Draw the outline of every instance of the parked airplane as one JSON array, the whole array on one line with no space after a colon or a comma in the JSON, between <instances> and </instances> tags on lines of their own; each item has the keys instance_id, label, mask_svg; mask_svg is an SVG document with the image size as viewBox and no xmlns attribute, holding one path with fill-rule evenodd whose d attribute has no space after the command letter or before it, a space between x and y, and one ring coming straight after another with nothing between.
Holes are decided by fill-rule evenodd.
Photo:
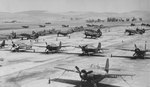
<instances>
[{"instance_id":1,"label":"parked airplane","mask_svg":"<svg viewBox=\"0 0 150 87\"><path fill-rule=\"evenodd\" d=\"M66 30L68 31L58 31L57 33L57 37L59 37L60 35L67 36L71 36L69 34L73 33L75 31L71 30Z\"/></svg>"},{"instance_id":2,"label":"parked airplane","mask_svg":"<svg viewBox=\"0 0 150 87\"><path fill-rule=\"evenodd\" d=\"M12 44L11 51L14 52L20 52L29 50L33 50L34 53L35 51L35 49L32 49L32 45L28 45L24 43L19 43L15 44L12 40Z\"/></svg>"},{"instance_id":3,"label":"parked airplane","mask_svg":"<svg viewBox=\"0 0 150 87\"><path fill-rule=\"evenodd\" d=\"M81 48L83 56L84 55L91 55L102 52L103 50L101 47L101 43L99 42L97 47L87 45L81 46L79 44L79 48Z\"/></svg>"},{"instance_id":4,"label":"parked airplane","mask_svg":"<svg viewBox=\"0 0 150 87\"><path fill-rule=\"evenodd\" d=\"M84 35L85 33L85 37L86 39L88 35L89 36L92 38L97 38L103 35L102 34L102 33L100 29L96 30L98 31L90 30L85 30Z\"/></svg>"},{"instance_id":5,"label":"parked airplane","mask_svg":"<svg viewBox=\"0 0 150 87\"><path fill-rule=\"evenodd\" d=\"M45 27L47 26L45 25L39 25L40 28Z\"/></svg>"},{"instance_id":6,"label":"parked airplane","mask_svg":"<svg viewBox=\"0 0 150 87\"><path fill-rule=\"evenodd\" d=\"M80 70L78 66L75 66L76 70L77 71L68 69L57 67L55 67L55 68L63 70L72 72L79 73L79 75L81 79L81 83L83 83L84 82L93 84L94 87L98 87L97 84L102 80L106 78L115 78L120 77L125 81L123 78L123 76L133 76L136 74L113 74L109 73L109 70L111 70L111 68L109 68L109 58L108 60L107 58L106 63L104 71L106 72L96 73L92 70L91 71L87 71L84 69ZM54 81L59 81L59 79L53 79L55 80L51 80Z\"/></svg>"},{"instance_id":7,"label":"parked airplane","mask_svg":"<svg viewBox=\"0 0 150 87\"><path fill-rule=\"evenodd\" d=\"M39 35L38 33L32 34L23 33L18 35L21 36L21 39L25 38L28 39L35 39L33 40L38 39Z\"/></svg>"},{"instance_id":8,"label":"parked airplane","mask_svg":"<svg viewBox=\"0 0 150 87\"><path fill-rule=\"evenodd\" d=\"M34 40L38 39L39 35L38 33L34 32L33 34L29 34L25 33L17 34L18 33L11 31L13 32L9 34L11 35L6 35L10 38L8 39L14 39L21 38L23 41L24 37L26 39L34 39Z\"/></svg>"},{"instance_id":9,"label":"parked airplane","mask_svg":"<svg viewBox=\"0 0 150 87\"><path fill-rule=\"evenodd\" d=\"M69 25L62 25L62 27L69 27Z\"/></svg>"},{"instance_id":10,"label":"parked airplane","mask_svg":"<svg viewBox=\"0 0 150 87\"><path fill-rule=\"evenodd\" d=\"M22 26L22 28L29 28L29 26Z\"/></svg>"},{"instance_id":11,"label":"parked airplane","mask_svg":"<svg viewBox=\"0 0 150 87\"><path fill-rule=\"evenodd\" d=\"M62 46L62 42L60 41L59 45L53 44L55 43L51 44L47 44L47 42L45 42L46 46L36 46L38 47L42 47L46 48L45 51L47 53L51 52L52 53L58 53L61 49L63 47L69 47L67 46ZM35 45L34 44L34 46L35 46Z\"/></svg>"},{"instance_id":12,"label":"parked airplane","mask_svg":"<svg viewBox=\"0 0 150 87\"><path fill-rule=\"evenodd\" d=\"M128 33L128 35L141 34L145 33L146 30L144 29L139 29L137 28L136 30L128 29L126 29L124 33Z\"/></svg>"},{"instance_id":13,"label":"parked airplane","mask_svg":"<svg viewBox=\"0 0 150 87\"><path fill-rule=\"evenodd\" d=\"M145 49L143 50L137 47L135 43L134 47L135 45L135 49L134 50L128 49L120 49L122 50L129 51L133 51L134 52L133 56L111 56L114 57L122 57L136 59L150 59L150 57L146 57L146 52L150 52L150 50L147 50L146 47L146 42L145 45Z\"/></svg>"}]
</instances>

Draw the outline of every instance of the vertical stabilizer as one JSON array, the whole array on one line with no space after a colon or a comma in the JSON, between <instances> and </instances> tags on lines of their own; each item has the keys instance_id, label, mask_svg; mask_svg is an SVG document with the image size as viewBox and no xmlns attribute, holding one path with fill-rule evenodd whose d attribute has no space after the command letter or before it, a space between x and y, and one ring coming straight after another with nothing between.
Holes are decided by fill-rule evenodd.
<instances>
[{"instance_id":1,"label":"vertical stabilizer","mask_svg":"<svg viewBox=\"0 0 150 87\"><path fill-rule=\"evenodd\" d=\"M137 49L136 43L135 45L134 43L135 49Z\"/></svg>"},{"instance_id":2,"label":"vertical stabilizer","mask_svg":"<svg viewBox=\"0 0 150 87\"><path fill-rule=\"evenodd\" d=\"M101 48L101 43L99 41L97 48L99 51Z\"/></svg>"},{"instance_id":3,"label":"vertical stabilizer","mask_svg":"<svg viewBox=\"0 0 150 87\"><path fill-rule=\"evenodd\" d=\"M62 45L62 42L60 40L59 47L60 49Z\"/></svg>"},{"instance_id":4,"label":"vertical stabilizer","mask_svg":"<svg viewBox=\"0 0 150 87\"><path fill-rule=\"evenodd\" d=\"M145 52L146 50L146 40L145 42Z\"/></svg>"},{"instance_id":5,"label":"vertical stabilizer","mask_svg":"<svg viewBox=\"0 0 150 87\"><path fill-rule=\"evenodd\" d=\"M106 60L105 70L108 74L109 71L109 59Z\"/></svg>"}]
</instances>

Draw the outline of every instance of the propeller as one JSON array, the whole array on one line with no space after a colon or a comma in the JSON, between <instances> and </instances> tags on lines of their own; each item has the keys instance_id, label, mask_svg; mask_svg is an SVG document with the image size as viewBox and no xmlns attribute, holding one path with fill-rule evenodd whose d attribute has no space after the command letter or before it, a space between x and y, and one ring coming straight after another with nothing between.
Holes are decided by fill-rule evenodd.
<instances>
[{"instance_id":1,"label":"propeller","mask_svg":"<svg viewBox=\"0 0 150 87\"><path fill-rule=\"evenodd\" d=\"M48 45L47 42L45 42L46 46L45 53L48 49Z\"/></svg>"},{"instance_id":2,"label":"propeller","mask_svg":"<svg viewBox=\"0 0 150 87\"><path fill-rule=\"evenodd\" d=\"M82 70L80 71L79 67L75 66L75 67L79 73L82 71ZM85 72L85 74L89 74L93 72L94 71L87 71L89 72ZM84 72L85 70L83 68Z\"/></svg>"},{"instance_id":3,"label":"propeller","mask_svg":"<svg viewBox=\"0 0 150 87\"><path fill-rule=\"evenodd\" d=\"M75 66L75 67L79 73L81 73L79 67Z\"/></svg>"},{"instance_id":4,"label":"propeller","mask_svg":"<svg viewBox=\"0 0 150 87\"><path fill-rule=\"evenodd\" d=\"M10 50L17 45L11 40L12 42L12 46Z\"/></svg>"}]
</instances>

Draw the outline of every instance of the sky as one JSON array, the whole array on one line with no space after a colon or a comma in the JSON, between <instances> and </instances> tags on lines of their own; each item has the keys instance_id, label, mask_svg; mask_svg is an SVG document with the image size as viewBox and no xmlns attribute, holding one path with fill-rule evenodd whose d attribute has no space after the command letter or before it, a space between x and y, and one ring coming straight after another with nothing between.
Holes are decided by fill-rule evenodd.
<instances>
[{"instance_id":1,"label":"sky","mask_svg":"<svg viewBox=\"0 0 150 87\"><path fill-rule=\"evenodd\" d=\"M45 10L51 12L62 12L75 11L86 12L84 11L101 12L127 12L131 11L138 10L150 11L150 0L0 0L0 12L18 12L22 11L37 10Z\"/></svg>"}]
</instances>

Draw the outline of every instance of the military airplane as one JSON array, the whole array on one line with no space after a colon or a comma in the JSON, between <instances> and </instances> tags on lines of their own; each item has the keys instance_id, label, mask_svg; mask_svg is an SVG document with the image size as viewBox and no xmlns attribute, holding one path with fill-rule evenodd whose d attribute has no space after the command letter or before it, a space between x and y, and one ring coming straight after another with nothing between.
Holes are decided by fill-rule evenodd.
<instances>
[{"instance_id":1,"label":"military airplane","mask_svg":"<svg viewBox=\"0 0 150 87\"><path fill-rule=\"evenodd\" d=\"M57 33L57 37L59 37L59 35L68 36L69 34L69 38L70 37L69 33L70 34L74 32L73 30L69 30L67 31L58 31Z\"/></svg>"},{"instance_id":2,"label":"military airplane","mask_svg":"<svg viewBox=\"0 0 150 87\"><path fill-rule=\"evenodd\" d=\"M21 38L22 41L24 38L27 39L32 39L37 40L40 35L39 34L35 32L31 34L24 33L18 34L17 33L12 31L13 32L9 34L11 35L4 35L6 36L10 39L14 39Z\"/></svg>"},{"instance_id":3,"label":"military airplane","mask_svg":"<svg viewBox=\"0 0 150 87\"><path fill-rule=\"evenodd\" d=\"M88 35L89 36L92 38L97 38L103 35L102 34L102 33L100 29L96 30L98 31L90 30L85 30L84 35L85 33L85 37L86 39Z\"/></svg>"},{"instance_id":4,"label":"military airplane","mask_svg":"<svg viewBox=\"0 0 150 87\"><path fill-rule=\"evenodd\" d=\"M62 27L69 27L69 25L62 25Z\"/></svg>"},{"instance_id":5,"label":"military airplane","mask_svg":"<svg viewBox=\"0 0 150 87\"><path fill-rule=\"evenodd\" d=\"M150 27L150 24L142 23L141 26L145 26Z\"/></svg>"},{"instance_id":6,"label":"military airplane","mask_svg":"<svg viewBox=\"0 0 150 87\"><path fill-rule=\"evenodd\" d=\"M24 43L14 43L12 40L12 46L10 50L13 52L21 52L29 50L33 50L34 53L35 51L35 49L32 49L32 45L28 45ZM30 40L30 42L31 42L31 41Z\"/></svg>"},{"instance_id":7,"label":"military airplane","mask_svg":"<svg viewBox=\"0 0 150 87\"><path fill-rule=\"evenodd\" d=\"M101 43L99 42L97 47L92 46L88 45L80 46L79 44L79 48L81 48L83 56L84 55L91 55L102 52L103 50L101 47Z\"/></svg>"},{"instance_id":8,"label":"military airplane","mask_svg":"<svg viewBox=\"0 0 150 87\"><path fill-rule=\"evenodd\" d=\"M19 35L22 40L25 38L28 39L34 39L34 40L38 39L39 35L38 33L32 34L23 33L18 35L18 37Z\"/></svg>"},{"instance_id":9,"label":"military airplane","mask_svg":"<svg viewBox=\"0 0 150 87\"><path fill-rule=\"evenodd\" d=\"M72 52L62 52L65 54L75 54L76 56L76 54L80 56L99 56L103 57L106 56L101 54L105 51L103 50L109 50L105 48L101 48L101 43L99 42L97 47L94 46L90 44L83 45L75 46L69 46L67 47L80 48L82 52L83 53L75 52L76 53Z\"/></svg>"},{"instance_id":10,"label":"military airplane","mask_svg":"<svg viewBox=\"0 0 150 87\"><path fill-rule=\"evenodd\" d=\"M51 24L51 22L47 22L44 24Z\"/></svg>"},{"instance_id":11,"label":"military airplane","mask_svg":"<svg viewBox=\"0 0 150 87\"><path fill-rule=\"evenodd\" d=\"M135 24L133 23L131 23L130 26L135 26Z\"/></svg>"},{"instance_id":12,"label":"military airplane","mask_svg":"<svg viewBox=\"0 0 150 87\"><path fill-rule=\"evenodd\" d=\"M59 45L53 44L55 43L49 44L46 42L45 41L46 46L36 46L38 47L42 47L46 48L45 51L48 55L49 52L53 53L57 53L60 52L61 48L64 47L69 47L67 46L62 46L62 42L60 40ZM35 45L34 44L34 46L35 46Z\"/></svg>"},{"instance_id":13,"label":"military airplane","mask_svg":"<svg viewBox=\"0 0 150 87\"><path fill-rule=\"evenodd\" d=\"M29 28L29 26L22 26L22 28Z\"/></svg>"},{"instance_id":14,"label":"military airplane","mask_svg":"<svg viewBox=\"0 0 150 87\"><path fill-rule=\"evenodd\" d=\"M39 25L39 27L42 27L40 28L45 27L46 27L46 25Z\"/></svg>"},{"instance_id":15,"label":"military airplane","mask_svg":"<svg viewBox=\"0 0 150 87\"><path fill-rule=\"evenodd\" d=\"M124 33L128 33L128 35L141 34L145 33L146 30L144 29L139 29L137 28L136 30L128 29L126 29Z\"/></svg>"},{"instance_id":16,"label":"military airplane","mask_svg":"<svg viewBox=\"0 0 150 87\"><path fill-rule=\"evenodd\" d=\"M145 49L143 50L142 50L135 45L137 44L133 45L135 46L135 49L134 50L126 49L120 49L122 50L129 51L133 51L134 52L133 56L111 56L114 57L122 57L136 59L150 59L150 57L146 57L146 52L150 52L150 50L147 50L146 47L146 43L145 45Z\"/></svg>"},{"instance_id":17,"label":"military airplane","mask_svg":"<svg viewBox=\"0 0 150 87\"><path fill-rule=\"evenodd\" d=\"M123 76L133 76L136 74L113 74L109 73L109 70L114 70L110 68L109 67L109 58L108 60L107 58L106 63L104 70L106 72L101 72L97 73L92 70L88 71L84 69L80 70L78 66L75 66L76 70L72 70L59 67L53 67L55 68L67 71L78 73L81 79L81 83L83 83L84 82L93 84L94 87L98 87L97 84L101 81L106 78L115 78L120 77L125 81L123 78ZM58 81L59 83L59 79L54 79L51 81Z\"/></svg>"},{"instance_id":18,"label":"military airplane","mask_svg":"<svg viewBox=\"0 0 150 87\"><path fill-rule=\"evenodd\" d=\"M11 31L13 32L8 35L9 34L0 34L1 35L8 39L14 39L19 38L16 33L16 32Z\"/></svg>"}]
</instances>

